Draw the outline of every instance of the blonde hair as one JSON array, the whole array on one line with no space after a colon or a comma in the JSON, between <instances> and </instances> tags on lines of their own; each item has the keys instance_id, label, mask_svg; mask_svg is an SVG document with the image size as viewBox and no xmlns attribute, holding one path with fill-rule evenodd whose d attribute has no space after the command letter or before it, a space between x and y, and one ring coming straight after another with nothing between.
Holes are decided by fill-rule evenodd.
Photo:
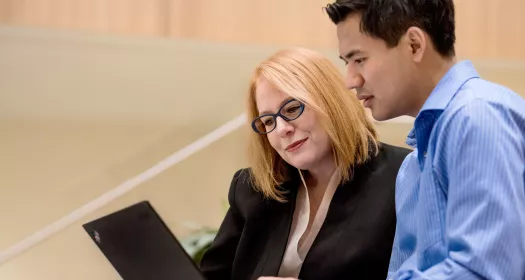
<instances>
[{"instance_id":1,"label":"blonde hair","mask_svg":"<svg viewBox=\"0 0 525 280\"><path fill-rule=\"evenodd\" d=\"M370 156L377 153L378 149L377 134L373 125L354 93L346 89L341 73L327 58L320 54L311 50L300 48L281 50L261 63L255 70L250 83L248 98L247 114L249 122L259 115L255 98L257 82L260 78L264 78L275 88L302 102L316 113L323 127L331 140L335 163L340 170L342 183L348 181L351 177L352 170L355 165L366 162ZM285 202L285 190L278 187L291 178L293 169L287 164L271 146L266 136L251 131L249 141L249 161L251 169L251 180L256 189L262 192L265 197Z\"/></svg>"}]
</instances>

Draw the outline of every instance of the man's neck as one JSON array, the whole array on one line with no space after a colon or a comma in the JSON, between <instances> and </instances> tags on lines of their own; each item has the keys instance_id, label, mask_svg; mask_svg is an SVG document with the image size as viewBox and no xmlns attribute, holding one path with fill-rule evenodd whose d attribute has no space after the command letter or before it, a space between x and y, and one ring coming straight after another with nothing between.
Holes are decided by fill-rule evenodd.
<instances>
[{"instance_id":1,"label":"man's neck","mask_svg":"<svg viewBox=\"0 0 525 280\"><path fill-rule=\"evenodd\" d=\"M419 81L421 81L418 86L418 98L415 103L414 108L410 114L411 117L416 117L422 108L424 104L432 92L436 87L441 80L445 75L457 62L456 57L445 59L441 56L428 59L422 66L420 73Z\"/></svg>"}]
</instances>

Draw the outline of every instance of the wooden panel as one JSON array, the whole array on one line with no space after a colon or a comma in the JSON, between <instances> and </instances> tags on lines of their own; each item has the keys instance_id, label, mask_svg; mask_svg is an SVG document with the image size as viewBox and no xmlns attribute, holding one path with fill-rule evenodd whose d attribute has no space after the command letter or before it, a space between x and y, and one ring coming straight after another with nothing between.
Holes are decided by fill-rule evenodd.
<instances>
[{"instance_id":1,"label":"wooden panel","mask_svg":"<svg viewBox=\"0 0 525 280\"><path fill-rule=\"evenodd\" d=\"M285 1L279 0L254 1L236 0L223 0L219 1L205 0L186 1L182 0L170 0L170 27L169 35L175 37L185 37L219 41L230 41L246 43L274 44L298 44L312 46L335 47L335 28L321 8L327 1L323 0L308 1L300 0L289 0Z\"/></svg>"},{"instance_id":2,"label":"wooden panel","mask_svg":"<svg viewBox=\"0 0 525 280\"><path fill-rule=\"evenodd\" d=\"M310 46L335 46L334 28L321 7L326 4L325 0L306 1L300 0L276 0L256 1L234 0L116 0L109 1L98 0L0 0L1 5L6 6L5 15L0 18L1 22L10 24L91 30L105 32L124 34L157 35L167 34L173 37L183 37L219 41L271 44L300 44Z\"/></svg>"},{"instance_id":3,"label":"wooden panel","mask_svg":"<svg viewBox=\"0 0 525 280\"><path fill-rule=\"evenodd\" d=\"M78 29L117 34L130 34L187 38L202 40L270 45L300 45L309 47L336 48L335 28L322 9L328 0L273 0L257 1L235 0L62 0L0 0L0 22L11 24ZM516 59L525 60L525 0L456 0L457 35L458 39L457 48L459 56L474 59Z\"/></svg>"},{"instance_id":4,"label":"wooden panel","mask_svg":"<svg viewBox=\"0 0 525 280\"><path fill-rule=\"evenodd\" d=\"M5 7L4 12L5 15L0 18L2 22L10 24L88 30L110 33L123 34L158 35L163 35L165 30L165 9L162 9L164 0L110 0L112 1L101 0L0 0L0 7Z\"/></svg>"},{"instance_id":5,"label":"wooden panel","mask_svg":"<svg viewBox=\"0 0 525 280\"><path fill-rule=\"evenodd\" d=\"M2 0L6 9L6 23L24 25L47 26L53 26L53 22L59 17L53 17L52 13L54 9L55 13L61 13L60 18L68 17L67 9L69 5L65 7L63 4L56 0L36 0L32 1L24 0L19 0L15 1L9 0Z\"/></svg>"},{"instance_id":6,"label":"wooden panel","mask_svg":"<svg viewBox=\"0 0 525 280\"><path fill-rule=\"evenodd\" d=\"M133 34L134 33L149 35L164 35L163 12L161 4L164 0L146 0L113 0L111 1L104 1L107 5L109 20L109 31L117 33Z\"/></svg>"},{"instance_id":7,"label":"wooden panel","mask_svg":"<svg viewBox=\"0 0 525 280\"><path fill-rule=\"evenodd\" d=\"M7 14L8 2L4 0L0 0L0 23L5 22L7 22L8 19L7 18L8 12Z\"/></svg>"},{"instance_id":8,"label":"wooden panel","mask_svg":"<svg viewBox=\"0 0 525 280\"><path fill-rule=\"evenodd\" d=\"M499 59L525 59L525 0L462 0L456 2L457 41L457 48L459 56L466 56L470 58Z\"/></svg>"}]
</instances>

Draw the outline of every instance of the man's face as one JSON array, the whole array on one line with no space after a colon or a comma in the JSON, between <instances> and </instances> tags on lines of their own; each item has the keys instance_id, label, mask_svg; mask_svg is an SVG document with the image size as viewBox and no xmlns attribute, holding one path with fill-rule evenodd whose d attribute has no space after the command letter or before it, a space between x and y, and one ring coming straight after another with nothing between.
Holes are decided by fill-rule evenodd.
<instances>
[{"instance_id":1,"label":"man's face","mask_svg":"<svg viewBox=\"0 0 525 280\"><path fill-rule=\"evenodd\" d=\"M347 64L345 83L348 89L356 89L358 98L363 101L364 106L371 109L372 114L375 119L381 121L409 114L415 90L413 86L415 75L415 67L412 60L410 48L402 42L395 47L389 49L383 40L372 37L360 31L360 22L361 16L353 13L337 25L337 33L339 44L339 52L341 57Z\"/></svg>"}]
</instances>

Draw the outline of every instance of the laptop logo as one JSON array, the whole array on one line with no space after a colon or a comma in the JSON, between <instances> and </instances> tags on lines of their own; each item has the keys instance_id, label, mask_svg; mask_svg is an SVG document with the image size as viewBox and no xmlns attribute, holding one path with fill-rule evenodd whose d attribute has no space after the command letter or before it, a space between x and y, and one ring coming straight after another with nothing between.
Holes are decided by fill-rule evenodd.
<instances>
[{"instance_id":1,"label":"laptop logo","mask_svg":"<svg viewBox=\"0 0 525 280\"><path fill-rule=\"evenodd\" d=\"M96 242L100 244L101 242L100 234L95 230L93 230L94 238Z\"/></svg>"}]
</instances>

